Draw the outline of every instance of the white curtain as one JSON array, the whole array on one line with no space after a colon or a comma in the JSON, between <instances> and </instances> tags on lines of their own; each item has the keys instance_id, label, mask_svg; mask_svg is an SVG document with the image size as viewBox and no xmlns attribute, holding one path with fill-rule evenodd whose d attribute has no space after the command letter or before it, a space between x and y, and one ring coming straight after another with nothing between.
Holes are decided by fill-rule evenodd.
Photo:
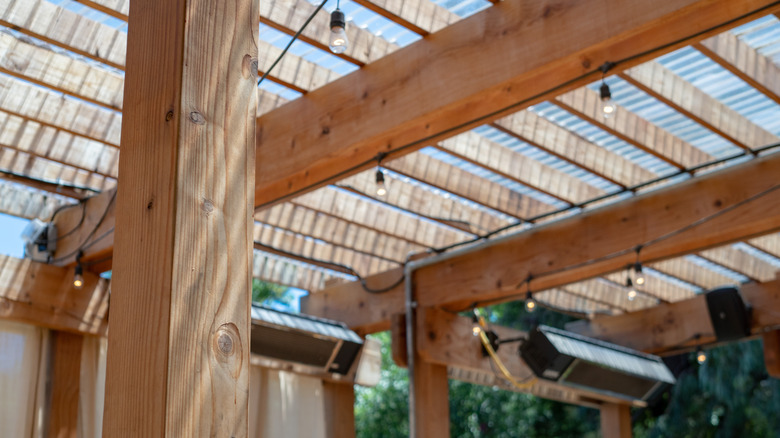
<instances>
[{"instance_id":1,"label":"white curtain","mask_svg":"<svg viewBox=\"0 0 780 438\"><path fill-rule=\"evenodd\" d=\"M48 336L48 331L29 325L0 320L0 437L41 437L44 425L43 411L45 390Z\"/></svg>"},{"instance_id":2,"label":"white curtain","mask_svg":"<svg viewBox=\"0 0 780 438\"><path fill-rule=\"evenodd\" d=\"M298 438L325 438L325 419L322 381L317 378L298 375L289 372L272 370L252 365L250 372L249 433L249 438L269 438L273 437Z\"/></svg>"}]
</instances>

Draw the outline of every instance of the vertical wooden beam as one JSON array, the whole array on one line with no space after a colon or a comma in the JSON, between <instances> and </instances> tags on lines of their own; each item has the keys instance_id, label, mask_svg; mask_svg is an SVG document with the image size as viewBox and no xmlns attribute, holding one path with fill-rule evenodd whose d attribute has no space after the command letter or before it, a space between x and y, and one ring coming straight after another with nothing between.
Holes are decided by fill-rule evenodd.
<instances>
[{"instance_id":1,"label":"vertical wooden beam","mask_svg":"<svg viewBox=\"0 0 780 438\"><path fill-rule=\"evenodd\" d=\"M53 344L51 361L52 365L51 386L51 392L48 409L49 414L48 437L53 438L77 438L81 359L84 336L60 331L55 331L52 337Z\"/></svg>"},{"instance_id":2,"label":"vertical wooden beam","mask_svg":"<svg viewBox=\"0 0 780 438\"><path fill-rule=\"evenodd\" d=\"M104 437L216 436L244 438L247 434L249 354L249 315L251 280L256 95L258 2L251 0L169 0L134 0L130 13L117 211L104 425Z\"/></svg>"},{"instance_id":3,"label":"vertical wooden beam","mask_svg":"<svg viewBox=\"0 0 780 438\"><path fill-rule=\"evenodd\" d=\"M600 411L601 429L603 438L628 438L632 437L632 431L630 409L630 405L608 403L601 406Z\"/></svg>"},{"instance_id":4,"label":"vertical wooden beam","mask_svg":"<svg viewBox=\"0 0 780 438\"><path fill-rule=\"evenodd\" d=\"M447 366L425 362L420 355L416 355L414 363L414 377L415 381L414 392L415 399L416 438L446 438L450 436L449 399Z\"/></svg>"},{"instance_id":5,"label":"vertical wooden beam","mask_svg":"<svg viewBox=\"0 0 780 438\"><path fill-rule=\"evenodd\" d=\"M763 333L762 337L764 357L766 369L770 376L776 378L780 378L780 330L774 330L772 331Z\"/></svg>"},{"instance_id":6,"label":"vertical wooden beam","mask_svg":"<svg viewBox=\"0 0 780 438\"><path fill-rule=\"evenodd\" d=\"M354 386L350 383L341 383L329 381L323 381L325 413L326 438L355 438L354 395Z\"/></svg>"}]
</instances>

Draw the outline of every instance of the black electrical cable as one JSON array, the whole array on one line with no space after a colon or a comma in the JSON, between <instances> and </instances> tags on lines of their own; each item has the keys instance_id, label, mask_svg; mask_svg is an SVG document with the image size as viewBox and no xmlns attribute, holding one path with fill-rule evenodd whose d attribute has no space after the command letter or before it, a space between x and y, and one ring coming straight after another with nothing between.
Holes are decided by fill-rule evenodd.
<instances>
[{"instance_id":1,"label":"black electrical cable","mask_svg":"<svg viewBox=\"0 0 780 438\"><path fill-rule=\"evenodd\" d=\"M780 184L777 184L756 194L742 200L725 208L685 226L645 242L640 245L644 248L668 239L703 224L743 206L775 191L780 189ZM598 263L606 261L631 253L635 251L636 246L621 250L579 263L540 273L535 273L533 278L536 279L557 274L571 270L589 266ZM497 301L495 300L481 300L473 303L467 307L476 307ZM523 292L502 297L501 301L524 296L527 292ZM515 287L519 289L527 282L524 280Z\"/></svg>"},{"instance_id":2,"label":"black electrical cable","mask_svg":"<svg viewBox=\"0 0 780 438\"><path fill-rule=\"evenodd\" d=\"M424 138L410 142L392 149L381 152L370 158L326 178L303 187L281 197L256 206L256 210L275 204L284 198L293 197L329 182L345 177L362 168L380 159L419 145L423 145L448 134L458 132L496 117L511 110L516 109L556 92L564 89L589 77L602 72L602 67L600 66L532 96L506 106L500 109L430 135ZM609 65L610 69L615 67L692 40L696 40L699 36L704 35L766 11L772 11L780 4L780 0L717 25L688 36L624 58L613 62L609 61L601 65Z\"/></svg>"},{"instance_id":3,"label":"black electrical cable","mask_svg":"<svg viewBox=\"0 0 780 438\"><path fill-rule=\"evenodd\" d=\"M11 182L15 178L20 179L24 179L32 181L39 183L44 184L61 187L69 189L85 191L96 193L100 193L100 191L94 188L58 182L50 181L21 174L10 171L0 169L0 173L4 174L11 178Z\"/></svg>"},{"instance_id":4,"label":"black electrical cable","mask_svg":"<svg viewBox=\"0 0 780 438\"><path fill-rule=\"evenodd\" d=\"M270 67L266 70L262 76L258 81L257 85L259 86L266 78L281 60L287 52L293 43L298 39L300 35L305 29L311 21L316 15L324 6L328 0L323 0L312 13L307 19L302 26L294 35L283 50L278 56Z\"/></svg>"},{"instance_id":5,"label":"black electrical cable","mask_svg":"<svg viewBox=\"0 0 780 438\"><path fill-rule=\"evenodd\" d=\"M114 191L102 215L95 226L80 245L72 252L66 255L50 260L49 263L56 263L65 261L87 248L91 247L94 243L112 233L114 229L113 227L94 241L90 242L91 239L105 220L117 196L117 191Z\"/></svg>"}]
</instances>

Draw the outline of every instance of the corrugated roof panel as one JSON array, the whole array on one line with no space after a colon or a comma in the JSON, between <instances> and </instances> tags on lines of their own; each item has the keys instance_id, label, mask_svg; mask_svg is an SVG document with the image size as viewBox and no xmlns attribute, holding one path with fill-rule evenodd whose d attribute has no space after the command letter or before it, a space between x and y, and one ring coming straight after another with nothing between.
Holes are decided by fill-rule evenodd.
<instances>
[{"instance_id":1,"label":"corrugated roof panel","mask_svg":"<svg viewBox=\"0 0 780 438\"><path fill-rule=\"evenodd\" d=\"M606 82L610 85L612 97L619 105L645 119L716 158L721 158L739 153L741 149L665 104L625 81L616 77L609 77Z\"/></svg>"},{"instance_id":2,"label":"corrugated roof panel","mask_svg":"<svg viewBox=\"0 0 780 438\"><path fill-rule=\"evenodd\" d=\"M744 283L749 281L750 279L742 274L717 264L710 262L710 261L696 255L688 255L684 258L708 270L713 271L719 274L733 279L735 283Z\"/></svg>"}]
</instances>

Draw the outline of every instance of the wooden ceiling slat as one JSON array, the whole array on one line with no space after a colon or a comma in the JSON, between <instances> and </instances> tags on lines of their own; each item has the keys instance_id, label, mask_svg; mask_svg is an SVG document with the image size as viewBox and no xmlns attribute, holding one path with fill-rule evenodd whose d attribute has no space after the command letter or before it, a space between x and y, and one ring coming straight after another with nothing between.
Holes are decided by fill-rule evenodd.
<instances>
[{"instance_id":1,"label":"wooden ceiling slat","mask_svg":"<svg viewBox=\"0 0 780 438\"><path fill-rule=\"evenodd\" d=\"M22 41L9 34L0 32L0 72L22 79L112 110L121 110L123 97L123 86L124 80L122 76L94 66L60 53Z\"/></svg>"},{"instance_id":2,"label":"wooden ceiling slat","mask_svg":"<svg viewBox=\"0 0 780 438\"><path fill-rule=\"evenodd\" d=\"M577 203L603 195L603 191L563 172L559 171L476 134L469 132L438 143L444 151L464 160L489 169L495 173L538 190L565 202Z\"/></svg>"},{"instance_id":3,"label":"wooden ceiling slat","mask_svg":"<svg viewBox=\"0 0 780 438\"><path fill-rule=\"evenodd\" d=\"M255 214L255 219L260 222L277 228L304 235L323 241L337 247L347 248L356 252L395 262L402 262L407 254L412 251L420 251L424 248L405 241L380 234L378 231L363 227L295 205L285 203L260 212Z\"/></svg>"},{"instance_id":4,"label":"wooden ceiling slat","mask_svg":"<svg viewBox=\"0 0 780 438\"><path fill-rule=\"evenodd\" d=\"M631 186L652 179L656 175L615 153L592 143L570 131L530 111L522 111L495 121L494 125L526 142L538 147L564 160L572 163L616 184L623 186Z\"/></svg>"},{"instance_id":5,"label":"wooden ceiling slat","mask_svg":"<svg viewBox=\"0 0 780 438\"><path fill-rule=\"evenodd\" d=\"M556 288L535 293L534 298L543 303L547 303L557 308L579 313L608 314L622 314L624 312L609 305L601 303L580 295L575 295L565 290Z\"/></svg>"},{"instance_id":6,"label":"wooden ceiling slat","mask_svg":"<svg viewBox=\"0 0 780 438\"><path fill-rule=\"evenodd\" d=\"M645 293L666 302L674 302L689 298L695 293L691 290L681 286L656 275L645 274L646 282L643 286L635 285L640 293ZM624 285L628 274L624 271L610 274L604 277L618 285ZM668 276L674 277L672 274Z\"/></svg>"},{"instance_id":7,"label":"wooden ceiling slat","mask_svg":"<svg viewBox=\"0 0 780 438\"><path fill-rule=\"evenodd\" d=\"M422 219L414 218L399 212L365 200L332 188L324 188L315 192L298 197L292 203L335 216L354 223L381 231L394 237L410 241L425 247L438 247L451 244L465 239L469 236Z\"/></svg>"},{"instance_id":8,"label":"wooden ceiling slat","mask_svg":"<svg viewBox=\"0 0 780 438\"><path fill-rule=\"evenodd\" d=\"M422 35L435 32L459 20L459 16L429 0L355 0L356 3L405 27Z\"/></svg>"},{"instance_id":9,"label":"wooden ceiling slat","mask_svg":"<svg viewBox=\"0 0 780 438\"><path fill-rule=\"evenodd\" d=\"M74 12L66 10L44 0L26 0L22 1L8 0L0 0L0 25L17 30L22 33L48 43L55 45L83 56L119 69L123 69L126 53L127 35L108 26L88 19Z\"/></svg>"},{"instance_id":10,"label":"wooden ceiling slat","mask_svg":"<svg viewBox=\"0 0 780 438\"><path fill-rule=\"evenodd\" d=\"M298 31L316 8L315 6L305 0L272 0L260 2L260 22L291 35ZM397 47L385 40L349 23L346 30L349 43L347 50L340 57L359 65L367 64L376 60L395 50ZM301 34L300 39L324 50L328 50L328 44L330 16L327 11L321 10Z\"/></svg>"},{"instance_id":11,"label":"wooden ceiling slat","mask_svg":"<svg viewBox=\"0 0 780 438\"><path fill-rule=\"evenodd\" d=\"M708 57L740 78L776 102L780 104L780 68L769 58L761 54L731 32L725 32L703 41L693 46Z\"/></svg>"},{"instance_id":12,"label":"wooden ceiling slat","mask_svg":"<svg viewBox=\"0 0 780 438\"><path fill-rule=\"evenodd\" d=\"M464 170L419 152L417 152L389 161L383 161L382 165L393 171L425 183L474 202L484 205L495 210L517 218L525 218L534 217L552 211L554 207L528 196L523 195L499 184L476 176Z\"/></svg>"},{"instance_id":13,"label":"wooden ceiling slat","mask_svg":"<svg viewBox=\"0 0 780 438\"><path fill-rule=\"evenodd\" d=\"M749 240L748 243L753 246L763 251L776 257L780 258L780 235L777 233Z\"/></svg>"},{"instance_id":14,"label":"wooden ceiling slat","mask_svg":"<svg viewBox=\"0 0 780 438\"><path fill-rule=\"evenodd\" d=\"M29 219L38 218L44 220L48 219L56 208L66 203L63 198L48 196L42 192L26 189L19 185L0 180L0 213L22 218Z\"/></svg>"},{"instance_id":15,"label":"wooden ceiling slat","mask_svg":"<svg viewBox=\"0 0 780 438\"><path fill-rule=\"evenodd\" d=\"M689 168L707 162L711 157L701 150L624 108L618 107L614 117L604 119L601 107L602 103L598 93L586 87L582 87L558 97L552 103L582 118L628 143L657 157L678 168Z\"/></svg>"},{"instance_id":16,"label":"wooden ceiling slat","mask_svg":"<svg viewBox=\"0 0 780 438\"><path fill-rule=\"evenodd\" d=\"M622 78L680 112L742 148L756 148L777 142L780 138L753 123L721 102L705 93L657 62L649 62L628 70L620 74Z\"/></svg>"},{"instance_id":17,"label":"wooden ceiling slat","mask_svg":"<svg viewBox=\"0 0 780 438\"><path fill-rule=\"evenodd\" d=\"M650 267L663 273L680 279L703 289L712 289L723 286L735 283L731 278L697 264L685 258L676 258L651 264Z\"/></svg>"},{"instance_id":18,"label":"wooden ceiling slat","mask_svg":"<svg viewBox=\"0 0 780 438\"><path fill-rule=\"evenodd\" d=\"M129 0L74 0L96 10L124 21L127 21L129 10Z\"/></svg>"},{"instance_id":19,"label":"wooden ceiling slat","mask_svg":"<svg viewBox=\"0 0 780 438\"><path fill-rule=\"evenodd\" d=\"M12 78L0 76L0 109L9 113L35 120L42 124L57 127L90 139L118 147L121 124L121 114L98 107L80 102L74 99L66 98L55 92L37 87Z\"/></svg>"},{"instance_id":20,"label":"wooden ceiling slat","mask_svg":"<svg viewBox=\"0 0 780 438\"><path fill-rule=\"evenodd\" d=\"M452 198L446 198L423 188L386 175L385 178L387 193L382 199L376 195L375 171L372 169L342 180L338 185L352 188L365 195L380 202L386 202L391 205L402 209L446 224L453 222L453 226L477 234L482 234L507 225L511 222L489 213L466 205Z\"/></svg>"},{"instance_id":21,"label":"wooden ceiling slat","mask_svg":"<svg viewBox=\"0 0 780 438\"><path fill-rule=\"evenodd\" d=\"M745 252L730 246L726 246L701 252L699 255L706 259L740 273L753 280L762 282L771 280L775 278L777 270L772 264L751 255Z\"/></svg>"},{"instance_id":22,"label":"wooden ceiling slat","mask_svg":"<svg viewBox=\"0 0 780 438\"><path fill-rule=\"evenodd\" d=\"M326 280L332 277L320 271L287 261L267 256L260 252L254 250L253 267L253 277L265 281L286 286L299 288L306 290L317 290L322 288Z\"/></svg>"},{"instance_id":23,"label":"wooden ceiling slat","mask_svg":"<svg viewBox=\"0 0 780 438\"><path fill-rule=\"evenodd\" d=\"M598 279L591 279L580 282L570 284L560 288L572 294L579 295L624 311L635 311L644 308L653 306L657 304L657 299L648 295L640 292L633 301L629 300L627 296L627 290L623 287L614 283Z\"/></svg>"},{"instance_id":24,"label":"wooden ceiling slat","mask_svg":"<svg viewBox=\"0 0 780 438\"><path fill-rule=\"evenodd\" d=\"M53 161L107 177L116 179L118 172L118 149L83 137L75 136L68 132L0 111L0 145Z\"/></svg>"},{"instance_id":25,"label":"wooden ceiling slat","mask_svg":"<svg viewBox=\"0 0 780 438\"><path fill-rule=\"evenodd\" d=\"M342 76L337 73L288 52L280 61L269 75L268 79L274 80L299 91L306 92L314 90ZM259 43L259 70L261 74L267 72L283 50L262 40Z\"/></svg>"},{"instance_id":26,"label":"wooden ceiling slat","mask_svg":"<svg viewBox=\"0 0 780 438\"><path fill-rule=\"evenodd\" d=\"M0 168L35 179L91 188L98 191L102 191L115 185L115 180L109 180L102 176L94 173L84 171L65 165L12 149L0 147Z\"/></svg>"}]
</instances>

